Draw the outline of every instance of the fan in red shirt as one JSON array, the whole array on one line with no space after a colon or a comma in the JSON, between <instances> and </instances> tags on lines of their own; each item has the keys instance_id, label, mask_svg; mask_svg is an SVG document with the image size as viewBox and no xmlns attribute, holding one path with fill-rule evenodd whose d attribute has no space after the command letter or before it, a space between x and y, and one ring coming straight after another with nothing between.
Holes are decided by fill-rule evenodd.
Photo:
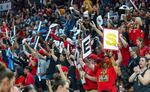
<instances>
[{"instance_id":1,"label":"fan in red shirt","mask_svg":"<svg viewBox=\"0 0 150 92\"><path fill-rule=\"evenodd\" d=\"M96 78L96 73L89 68L88 68L88 65L93 64L95 63L94 60L98 59L98 56L94 54L91 54L85 59L85 63L82 60L80 60L81 67L82 66L83 70L87 74L91 76ZM83 87L87 91L97 92L97 83L96 82L94 82L89 79L85 77L85 84L83 84ZM85 64L85 63L87 63Z\"/></svg>"},{"instance_id":2,"label":"fan in red shirt","mask_svg":"<svg viewBox=\"0 0 150 92\"><path fill-rule=\"evenodd\" d=\"M24 86L25 79L23 71L23 68L19 67L17 67L16 72L16 78L15 85L20 88Z\"/></svg>"},{"instance_id":3,"label":"fan in red shirt","mask_svg":"<svg viewBox=\"0 0 150 92\"><path fill-rule=\"evenodd\" d=\"M144 39L143 38L139 38L137 39L137 43L139 50L139 54L142 58L143 57L147 54L150 49L146 46L144 44Z\"/></svg>"},{"instance_id":4,"label":"fan in red shirt","mask_svg":"<svg viewBox=\"0 0 150 92\"><path fill-rule=\"evenodd\" d=\"M33 84L34 86L35 81L33 75L31 73L31 69L28 65L24 70L24 74L26 75L25 80L25 86Z\"/></svg>"},{"instance_id":5,"label":"fan in red shirt","mask_svg":"<svg viewBox=\"0 0 150 92\"><path fill-rule=\"evenodd\" d=\"M144 33L140 28L141 25L142 27L142 21L140 17L136 17L135 20L135 25L133 25L137 28L132 29L129 33L129 38L133 43L133 45L137 46L136 40L139 38L144 38Z\"/></svg>"},{"instance_id":6,"label":"fan in red shirt","mask_svg":"<svg viewBox=\"0 0 150 92\"><path fill-rule=\"evenodd\" d=\"M122 63L121 64L126 67L128 66L129 61L130 57L129 46L125 39L124 39L122 35L120 35L120 39L119 46L121 53L123 57L122 58Z\"/></svg>"},{"instance_id":7,"label":"fan in red shirt","mask_svg":"<svg viewBox=\"0 0 150 92\"><path fill-rule=\"evenodd\" d=\"M29 56L29 65L27 66L30 66L32 70L31 73L34 75L36 75L37 69L38 60L35 56L34 54L30 55Z\"/></svg>"},{"instance_id":8,"label":"fan in red shirt","mask_svg":"<svg viewBox=\"0 0 150 92\"><path fill-rule=\"evenodd\" d=\"M115 82L117 77L117 73L115 69L112 64L111 62L110 64L111 59L110 61L109 57L105 56L102 60L101 65L96 74L97 78L98 90L98 92L106 91L105 90L109 92L117 92L117 87L116 89ZM96 67L95 68L96 70Z\"/></svg>"},{"instance_id":9,"label":"fan in red shirt","mask_svg":"<svg viewBox=\"0 0 150 92\"><path fill-rule=\"evenodd\" d=\"M6 33L6 31L9 32L9 30L5 22L3 22L2 31L4 33Z\"/></svg>"},{"instance_id":10,"label":"fan in red shirt","mask_svg":"<svg viewBox=\"0 0 150 92\"><path fill-rule=\"evenodd\" d=\"M96 81L98 86L98 92L105 92L103 91L110 92L117 92L117 88L115 84L116 84L115 82L118 74L119 76L120 74L119 64L121 63L122 59L121 53L122 52L118 51L118 59L115 63L114 57L113 59L112 54L108 54L104 56L99 64L94 66L93 68L91 64L89 68L91 68L95 73L96 71L96 78L91 76L87 74L86 73L86 77L90 79L91 80Z\"/></svg>"},{"instance_id":11,"label":"fan in red shirt","mask_svg":"<svg viewBox=\"0 0 150 92\"><path fill-rule=\"evenodd\" d=\"M34 52L32 52L32 48L25 42L24 41L25 46L27 46L32 53L31 55L25 48L24 46L23 49L23 50L25 54L28 58L29 62L28 66L31 67L32 71L30 72L34 75L36 75L37 70L38 60L36 57L36 53Z\"/></svg>"}]
</instances>

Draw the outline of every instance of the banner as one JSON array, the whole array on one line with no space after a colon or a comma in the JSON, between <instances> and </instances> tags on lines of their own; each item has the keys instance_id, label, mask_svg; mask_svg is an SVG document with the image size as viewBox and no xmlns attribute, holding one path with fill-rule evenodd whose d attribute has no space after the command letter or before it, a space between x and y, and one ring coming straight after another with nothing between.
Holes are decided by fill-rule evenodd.
<instances>
[{"instance_id":1,"label":"banner","mask_svg":"<svg viewBox=\"0 0 150 92\"><path fill-rule=\"evenodd\" d=\"M2 11L6 11L11 9L11 2L6 2L8 3L4 3L0 4L0 13Z\"/></svg>"},{"instance_id":2,"label":"banner","mask_svg":"<svg viewBox=\"0 0 150 92\"><path fill-rule=\"evenodd\" d=\"M82 48L83 56L83 60L85 58L92 53L91 46L91 40L90 35L88 36L84 39L82 41Z\"/></svg>"},{"instance_id":3,"label":"banner","mask_svg":"<svg viewBox=\"0 0 150 92\"><path fill-rule=\"evenodd\" d=\"M119 40L118 35L118 30L110 29L104 29L104 36L103 43L104 49L118 50L118 38Z\"/></svg>"}]
</instances>

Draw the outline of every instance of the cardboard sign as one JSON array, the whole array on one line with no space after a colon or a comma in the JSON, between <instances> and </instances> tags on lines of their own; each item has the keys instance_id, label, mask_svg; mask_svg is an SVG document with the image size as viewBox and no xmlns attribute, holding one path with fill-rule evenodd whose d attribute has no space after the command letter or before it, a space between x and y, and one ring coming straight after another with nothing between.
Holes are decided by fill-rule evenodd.
<instances>
[{"instance_id":1,"label":"cardboard sign","mask_svg":"<svg viewBox=\"0 0 150 92\"><path fill-rule=\"evenodd\" d=\"M4 3L0 4L0 11L6 11L11 9L11 2L6 2L8 3Z\"/></svg>"},{"instance_id":2,"label":"cardboard sign","mask_svg":"<svg viewBox=\"0 0 150 92\"><path fill-rule=\"evenodd\" d=\"M118 38L119 40L118 35L118 31L113 29L104 29L104 36L103 43L104 49L118 50Z\"/></svg>"},{"instance_id":3,"label":"cardboard sign","mask_svg":"<svg viewBox=\"0 0 150 92\"><path fill-rule=\"evenodd\" d=\"M83 60L85 58L92 53L91 46L91 40L90 35L88 36L83 40L82 41L82 48L83 56Z\"/></svg>"}]
</instances>

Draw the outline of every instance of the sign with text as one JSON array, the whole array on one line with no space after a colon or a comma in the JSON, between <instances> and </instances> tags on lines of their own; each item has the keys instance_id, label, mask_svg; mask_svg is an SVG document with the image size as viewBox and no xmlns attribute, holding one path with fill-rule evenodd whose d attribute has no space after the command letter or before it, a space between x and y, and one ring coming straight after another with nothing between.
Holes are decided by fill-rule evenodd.
<instances>
[{"instance_id":1,"label":"sign with text","mask_svg":"<svg viewBox=\"0 0 150 92\"><path fill-rule=\"evenodd\" d=\"M90 35L88 36L84 39L82 41L82 48L83 56L83 60L85 58L92 53L91 46L91 40Z\"/></svg>"},{"instance_id":2,"label":"sign with text","mask_svg":"<svg viewBox=\"0 0 150 92\"><path fill-rule=\"evenodd\" d=\"M6 11L11 9L11 2L6 2L8 3L1 3L0 6L0 11Z\"/></svg>"},{"instance_id":3,"label":"sign with text","mask_svg":"<svg viewBox=\"0 0 150 92\"><path fill-rule=\"evenodd\" d=\"M118 30L110 29L104 29L104 34L103 43L104 49L118 50L118 38L119 40L118 35Z\"/></svg>"}]
</instances>

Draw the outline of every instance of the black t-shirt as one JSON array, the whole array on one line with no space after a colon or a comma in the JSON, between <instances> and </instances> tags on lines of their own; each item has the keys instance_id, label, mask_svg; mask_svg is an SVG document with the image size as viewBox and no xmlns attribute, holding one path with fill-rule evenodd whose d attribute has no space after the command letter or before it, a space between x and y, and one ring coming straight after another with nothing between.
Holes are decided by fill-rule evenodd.
<instances>
[{"instance_id":1,"label":"black t-shirt","mask_svg":"<svg viewBox=\"0 0 150 92\"><path fill-rule=\"evenodd\" d=\"M77 90L77 83L76 74L76 70L75 66L70 66L69 69L68 74L68 78L70 81L71 82L70 87L72 90L70 90L70 92L73 92L73 90Z\"/></svg>"},{"instance_id":2,"label":"black t-shirt","mask_svg":"<svg viewBox=\"0 0 150 92\"><path fill-rule=\"evenodd\" d=\"M62 61L58 60L56 64L61 64L63 66L69 67L70 65L67 60L66 58L65 61Z\"/></svg>"},{"instance_id":3,"label":"black t-shirt","mask_svg":"<svg viewBox=\"0 0 150 92\"><path fill-rule=\"evenodd\" d=\"M46 61L51 63L49 65L49 66L46 72L46 77L47 79L51 79L53 75L56 71L56 63L53 59L52 57L48 57Z\"/></svg>"},{"instance_id":4,"label":"black t-shirt","mask_svg":"<svg viewBox=\"0 0 150 92\"><path fill-rule=\"evenodd\" d=\"M138 56L135 58L130 58L128 68L129 66L130 74L134 73L133 72L133 68L138 65L139 65L140 57Z\"/></svg>"}]
</instances>

